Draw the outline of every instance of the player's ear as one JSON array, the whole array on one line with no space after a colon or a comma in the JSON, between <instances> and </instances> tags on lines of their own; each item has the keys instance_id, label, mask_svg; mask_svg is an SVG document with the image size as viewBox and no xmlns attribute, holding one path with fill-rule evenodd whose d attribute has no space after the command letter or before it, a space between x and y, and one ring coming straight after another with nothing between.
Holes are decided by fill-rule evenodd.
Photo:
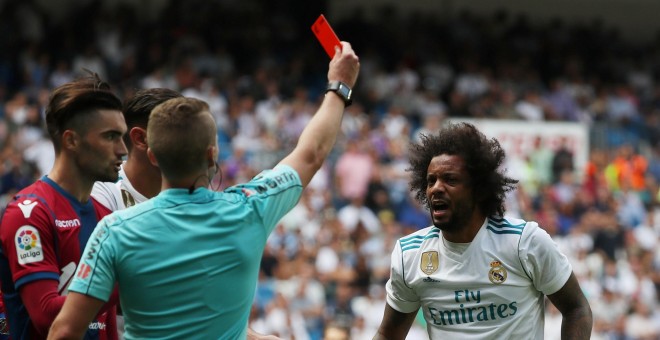
<instances>
[{"instance_id":1,"label":"player's ear","mask_svg":"<svg viewBox=\"0 0 660 340\"><path fill-rule=\"evenodd\" d=\"M147 148L147 155L149 160L152 165L158 167L158 162L156 158L151 149L152 148Z\"/></svg>"},{"instance_id":2,"label":"player's ear","mask_svg":"<svg viewBox=\"0 0 660 340\"><path fill-rule=\"evenodd\" d=\"M141 150L147 150L148 146L146 140L147 136L146 129L145 129L141 127L134 127L130 129L129 133L129 137L134 148L138 148Z\"/></svg>"},{"instance_id":3,"label":"player's ear","mask_svg":"<svg viewBox=\"0 0 660 340\"><path fill-rule=\"evenodd\" d=\"M68 129L63 132L61 137L62 141L62 148L65 149L72 149L76 148L79 144L79 136L75 131Z\"/></svg>"}]
</instances>

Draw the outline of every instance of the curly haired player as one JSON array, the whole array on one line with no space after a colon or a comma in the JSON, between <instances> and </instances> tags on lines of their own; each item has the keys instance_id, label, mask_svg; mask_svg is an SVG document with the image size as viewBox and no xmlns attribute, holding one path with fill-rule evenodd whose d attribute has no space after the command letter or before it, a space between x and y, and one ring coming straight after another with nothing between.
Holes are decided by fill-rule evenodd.
<instances>
[{"instance_id":1,"label":"curly haired player","mask_svg":"<svg viewBox=\"0 0 660 340\"><path fill-rule=\"evenodd\" d=\"M592 325L591 310L566 257L561 254L548 234L535 223L503 216L505 194L513 189L517 181L506 176L500 169L506 153L495 139L488 139L470 123L449 124L435 135L422 137L421 143L412 145L410 157L411 187L417 198L428 207L433 225L399 239L392 254L391 275L387 285L387 302L382 322L374 339L404 339L420 307L427 323L427 329L431 339L542 339L544 326L544 295L562 312L562 339L589 339Z\"/></svg>"}]
</instances>

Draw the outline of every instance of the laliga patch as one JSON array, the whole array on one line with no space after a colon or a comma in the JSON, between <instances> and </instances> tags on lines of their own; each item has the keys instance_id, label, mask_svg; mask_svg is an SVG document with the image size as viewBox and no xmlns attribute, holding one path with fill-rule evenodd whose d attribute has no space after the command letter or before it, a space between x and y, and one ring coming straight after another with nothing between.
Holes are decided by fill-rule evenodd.
<instances>
[{"instance_id":1,"label":"laliga patch","mask_svg":"<svg viewBox=\"0 0 660 340\"><path fill-rule=\"evenodd\" d=\"M40 236L38 231L34 226L26 225L19 228L15 234L16 250L19 264L24 265L30 263L38 262L44 260Z\"/></svg>"}]
</instances>

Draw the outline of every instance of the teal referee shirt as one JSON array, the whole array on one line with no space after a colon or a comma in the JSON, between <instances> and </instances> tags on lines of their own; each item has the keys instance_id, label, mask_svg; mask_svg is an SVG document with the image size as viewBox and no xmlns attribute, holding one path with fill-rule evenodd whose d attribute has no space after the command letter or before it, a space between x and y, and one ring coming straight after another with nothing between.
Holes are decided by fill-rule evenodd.
<instances>
[{"instance_id":1,"label":"teal referee shirt","mask_svg":"<svg viewBox=\"0 0 660 340\"><path fill-rule=\"evenodd\" d=\"M296 205L302 193L302 186L298 174L289 166L279 166L272 170L266 170L247 183L217 193L200 187L191 194L187 189L168 189L149 201L109 215L100 222L88 242L76 275L68 290L107 301L115 284L119 284L120 300L125 319L125 338L130 339L140 338L215 339L230 339L245 338L248 320L257 281L261 257L268 237L280 219Z\"/></svg>"}]
</instances>

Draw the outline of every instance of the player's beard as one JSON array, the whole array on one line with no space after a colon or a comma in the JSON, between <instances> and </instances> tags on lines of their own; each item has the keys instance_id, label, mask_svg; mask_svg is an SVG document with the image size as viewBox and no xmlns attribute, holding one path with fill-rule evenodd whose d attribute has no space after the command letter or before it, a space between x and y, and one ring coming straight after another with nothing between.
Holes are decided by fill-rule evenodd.
<instances>
[{"instance_id":1,"label":"player's beard","mask_svg":"<svg viewBox=\"0 0 660 340\"><path fill-rule=\"evenodd\" d=\"M434 226L445 232L451 233L460 231L461 229L466 228L476 208L476 205L474 201L470 201L469 204L456 204L452 205L450 213L450 217L447 221L443 222L438 222L434 221Z\"/></svg>"},{"instance_id":2,"label":"player's beard","mask_svg":"<svg viewBox=\"0 0 660 340\"><path fill-rule=\"evenodd\" d=\"M91 179L95 181L106 182L117 182L119 175L114 166L102 168L98 166L94 168L89 168L87 173Z\"/></svg>"},{"instance_id":3,"label":"player's beard","mask_svg":"<svg viewBox=\"0 0 660 340\"><path fill-rule=\"evenodd\" d=\"M103 156L103 153L95 149L85 140L83 140L77 162L78 166L81 170L81 173L85 174L88 178L94 181L107 182L116 182L119 175L116 166L116 161Z\"/></svg>"},{"instance_id":4,"label":"player's beard","mask_svg":"<svg viewBox=\"0 0 660 340\"><path fill-rule=\"evenodd\" d=\"M117 181L119 177L119 173L117 171L114 166L108 171L105 171L99 174L97 181L108 182L115 182Z\"/></svg>"}]
</instances>

